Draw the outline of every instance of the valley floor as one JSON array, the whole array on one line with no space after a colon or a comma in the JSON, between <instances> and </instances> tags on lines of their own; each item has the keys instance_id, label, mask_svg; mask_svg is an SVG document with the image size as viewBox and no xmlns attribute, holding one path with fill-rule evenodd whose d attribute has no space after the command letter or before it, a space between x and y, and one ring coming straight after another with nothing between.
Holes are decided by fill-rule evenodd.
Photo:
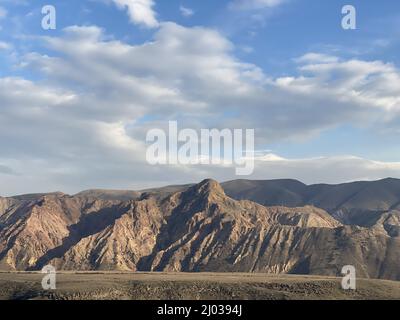
<instances>
[{"instance_id":1,"label":"valley floor","mask_svg":"<svg viewBox=\"0 0 400 320\"><path fill-rule=\"evenodd\" d=\"M341 288L341 278L297 275L275 275L240 273L128 273L106 272L67 272L57 273L57 290L42 290L41 283L43 274L31 272L0 272L0 299L4 300L25 299L53 299L92 300L103 299L166 300L170 299L219 300L243 299L260 300L293 299L400 299L400 282L380 280L361 279L357 281L357 291L346 291Z\"/></svg>"}]
</instances>

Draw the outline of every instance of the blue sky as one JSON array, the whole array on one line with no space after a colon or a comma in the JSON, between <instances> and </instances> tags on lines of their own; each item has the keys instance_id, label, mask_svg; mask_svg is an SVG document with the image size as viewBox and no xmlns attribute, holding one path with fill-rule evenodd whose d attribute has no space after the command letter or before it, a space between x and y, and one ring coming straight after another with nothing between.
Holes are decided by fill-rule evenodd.
<instances>
[{"instance_id":1,"label":"blue sky","mask_svg":"<svg viewBox=\"0 0 400 320\"><path fill-rule=\"evenodd\" d=\"M156 1L154 8L160 21L173 21L186 27L204 26L216 29L226 36L237 46L238 56L258 65L271 74L279 76L293 71L295 67L291 61L295 57L311 51L325 52L329 54L339 52L341 56L350 58L356 56L368 59L386 59L398 65L400 57L397 53L400 47L399 34L400 4L394 0L372 1L349 1L287 0L281 6L263 8L255 10L230 10L231 0L212 1L185 0L179 1ZM65 1L14 1L2 0L2 5L8 12L7 18L2 19L3 29L1 39L15 41L13 37L19 32L24 34L49 35L49 31L42 30L40 22L42 16L40 11L44 4L53 4L58 10L57 20L58 28L50 35L59 35L63 28L73 25L95 25L105 29L108 34L132 44L141 43L151 38L154 30L131 24L125 12L113 6L112 1L98 0L81 1L77 0ZM347 31L341 28L341 8L348 3L354 5L357 10L357 30ZM194 11L192 17L184 17L179 10L181 5ZM253 48L251 53L240 49Z\"/></svg>"},{"instance_id":2,"label":"blue sky","mask_svg":"<svg viewBox=\"0 0 400 320\"><path fill-rule=\"evenodd\" d=\"M249 179L296 178L308 183L379 179L391 176L400 178L400 156L398 140L400 113L400 2L392 0L373 1L357 0L344 1L296 0L126 0L50 1L0 0L0 119L1 129L0 177L5 183L0 192L4 195L19 193L58 190L72 193L87 188L143 188L156 185L193 182L208 177L224 180L235 179L234 171L215 167L151 167L143 160L145 131L152 127L164 127L168 120L178 119L182 127L205 128L254 128L256 132L256 148L266 153L257 162L255 173ZM344 30L341 26L342 6L352 4L357 11L357 30ZM41 26L43 5L54 5L57 13L57 30L43 30Z\"/></svg>"}]
</instances>

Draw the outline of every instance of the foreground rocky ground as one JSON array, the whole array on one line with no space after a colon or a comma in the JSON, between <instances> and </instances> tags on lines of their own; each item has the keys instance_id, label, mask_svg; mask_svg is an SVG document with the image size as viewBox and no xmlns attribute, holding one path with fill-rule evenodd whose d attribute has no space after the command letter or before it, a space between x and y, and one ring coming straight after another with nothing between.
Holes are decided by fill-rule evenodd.
<instances>
[{"instance_id":1,"label":"foreground rocky ground","mask_svg":"<svg viewBox=\"0 0 400 320\"><path fill-rule=\"evenodd\" d=\"M25 272L2 272L0 276L0 299L4 300L17 299L66 299L70 300L103 299L145 300L172 299L196 299L200 300L215 299L255 299L264 300L287 299L400 299L400 282L381 280L357 280L357 291L344 291L341 287L339 278L330 277L274 275L237 273L113 273L106 272L72 273L72 272L57 274L57 289L49 291L43 290L41 286L42 274Z\"/></svg>"}]
</instances>

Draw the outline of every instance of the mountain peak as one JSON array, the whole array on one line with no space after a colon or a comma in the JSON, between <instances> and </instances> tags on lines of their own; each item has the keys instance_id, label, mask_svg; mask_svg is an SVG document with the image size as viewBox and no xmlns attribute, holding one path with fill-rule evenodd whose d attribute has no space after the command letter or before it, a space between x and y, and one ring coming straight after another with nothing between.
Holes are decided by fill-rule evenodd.
<instances>
[{"instance_id":1,"label":"mountain peak","mask_svg":"<svg viewBox=\"0 0 400 320\"><path fill-rule=\"evenodd\" d=\"M225 196L225 193L223 189L219 183L215 180L211 179L206 179L195 185L192 187L192 191L196 193L197 195L201 195L209 197L210 196Z\"/></svg>"},{"instance_id":2,"label":"mountain peak","mask_svg":"<svg viewBox=\"0 0 400 320\"><path fill-rule=\"evenodd\" d=\"M215 191L224 193L224 192L220 184L216 180L210 179L205 179L198 184L197 187L199 190L200 191Z\"/></svg>"}]
</instances>

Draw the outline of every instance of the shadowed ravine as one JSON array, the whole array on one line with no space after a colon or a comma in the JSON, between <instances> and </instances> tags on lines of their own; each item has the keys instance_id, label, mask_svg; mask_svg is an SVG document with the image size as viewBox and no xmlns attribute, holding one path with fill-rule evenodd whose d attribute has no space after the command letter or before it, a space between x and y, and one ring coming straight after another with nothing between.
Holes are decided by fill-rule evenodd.
<instances>
[{"instance_id":1,"label":"shadowed ravine","mask_svg":"<svg viewBox=\"0 0 400 320\"><path fill-rule=\"evenodd\" d=\"M50 250L36 262L35 266L28 268L28 271L35 270L40 270L52 260L55 258L60 258L71 248L84 238L102 231L112 226L116 220L122 216L126 212L127 208L121 208L118 206L113 206L85 216L78 223L68 227L69 231L69 236L63 239L62 245Z\"/></svg>"}]
</instances>

